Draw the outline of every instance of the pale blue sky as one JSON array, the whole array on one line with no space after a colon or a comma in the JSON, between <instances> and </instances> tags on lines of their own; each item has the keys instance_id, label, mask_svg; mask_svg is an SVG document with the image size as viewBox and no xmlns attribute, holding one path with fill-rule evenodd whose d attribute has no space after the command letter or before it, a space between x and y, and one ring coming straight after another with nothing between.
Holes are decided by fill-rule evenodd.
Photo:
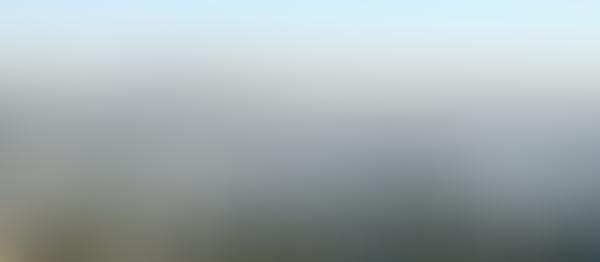
<instances>
[{"instance_id":1,"label":"pale blue sky","mask_svg":"<svg viewBox=\"0 0 600 262\"><path fill-rule=\"evenodd\" d=\"M580 31L594 35L600 25L600 3L592 1L537 1L533 0L477 1L437 1L433 0L413 1L373 1L307 0L294 2L269 0L257 1L228 0L212 1L173 0L169 1L119 1L115 0L91 1L65 0L61 1L19 0L0 4L0 25L3 30L34 34L52 32L77 34L86 31L91 35L95 32L142 32L196 34L204 32L212 34L243 33L271 34L271 35L300 33L304 32L345 33L382 31L379 33L394 35L404 32L412 34L422 32L441 33L450 31L486 32L495 31L544 31L560 33Z\"/></svg>"},{"instance_id":2,"label":"pale blue sky","mask_svg":"<svg viewBox=\"0 0 600 262\"><path fill-rule=\"evenodd\" d=\"M276 1L272 0L256 0L252 1L232 0L199 1L185 0L69 0L55 1L29 0L5 1L0 4L0 31L4 40L0 43L0 51L8 53L33 47L39 50L51 50L56 47L71 50L90 47L107 51L112 45L121 48L126 44L143 49L157 45L173 49L181 48L200 49L201 45L234 46L238 48L255 45L265 48L291 49L300 47L317 48L322 45L332 49L351 47L353 43L369 43L360 52L395 52L405 50L413 55L416 50L428 55L432 50L451 49L458 55L472 51L472 47L483 48L478 55L494 52L499 47L511 47L503 51L516 55L520 52L540 51L540 58L550 53L562 57L600 61L600 52L596 50L600 42L600 1L582 0L561 1L521 0L488 1L462 0L379 1L335 0ZM518 51L511 51L513 47L518 47Z\"/></svg>"},{"instance_id":3,"label":"pale blue sky","mask_svg":"<svg viewBox=\"0 0 600 262\"><path fill-rule=\"evenodd\" d=\"M285 1L263 0L248 1L236 0L195 1L189 0L71 0L53 1L31 0L5 0L0 5L0 47L1 65L24 64L26 69L30 64L48 62L52 66L58 61L93 61L106 59L111 63L119 65L132 61L141 65L188 60L210 61L212 57L251 69L263 67L281 69L292 63L291 69L305 68L309 71L333 72L326 68L341 72L387 72L391 75L401 72L437 79L452 78L459 74L465 79L501 79L508 75L515 79L543 80L544 84L551 83L597 82L597 70L600 66L600 1L582 0L514 0L492 1L442 0L394 1L321 0Z\"/></svg>"}]
</instances>

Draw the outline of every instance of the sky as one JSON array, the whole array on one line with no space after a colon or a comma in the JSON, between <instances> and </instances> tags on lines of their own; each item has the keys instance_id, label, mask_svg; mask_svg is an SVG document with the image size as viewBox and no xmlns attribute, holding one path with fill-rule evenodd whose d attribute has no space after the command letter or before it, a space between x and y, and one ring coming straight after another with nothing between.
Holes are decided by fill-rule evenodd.
<instances>
[{"instance_id":1,"label":"sky","mask_svg":"<svg viewBox=\"0 0 600 262\"><path fill-rule=\"evenodd\" d=\"M326 0L285 1L263 0L222 0L218 1L164 0L96 0L78 1L72 0L52 1L34 0L0 1L0 52L6 61L83 59L112 57L116 58L127 57L131 60L196 58L214 56L236 60L269 60L301 61L310 67L332 63L338 66L353 64L380 64L384 67L397 67L401 64L438 71L466 68L477 70L491 66L488 73L523 68L535 74L533 68L551 68L550 72L570 71L574 73L591 72L600 65L600 52L597 47L600 41L600 2L587 0L563 1L520 0L488 1L458 0L390 1Z\"/></svg>"},{"instance_id":2,"label":"sky","mask_svg":"<svg viewBox=\"0 0 600 262\"><path fill-rule=\"evenodd\" d=\"M69 0L57 1L25 0L0 3L1 28L6 38L40 39L40 40L89 38L100 40L110 37L126 40L142 37L157 38L166 37L184 40L208 38L234 38L238 40L269 39L285 38L300 41L313 41L336 38L348 38L394 40L406 38L421 39L451 40L488 37L529 40L536 38L567 37L594 41L598 40L597 28L600 24L600 3L592 1L540 1L536 0L514 1L437 1L433 0L417 1L349 1L329 0L321 1L311 0L291 2L287 1L244 1L240 0L206 1L177 0L171 1L118 1L114 0L98 1L79 1Z\"/></svg>"}]
</instances>

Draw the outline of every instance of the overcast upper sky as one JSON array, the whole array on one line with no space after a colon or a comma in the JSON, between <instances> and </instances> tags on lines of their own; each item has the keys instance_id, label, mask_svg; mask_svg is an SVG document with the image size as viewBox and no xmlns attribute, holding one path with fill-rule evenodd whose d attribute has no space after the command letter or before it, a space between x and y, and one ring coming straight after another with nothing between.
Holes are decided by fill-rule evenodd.
<instances>
[{"instance_id":1,"label":"overcast upper sky","mask_svg":"<svg viewBox=\"0 0 600 262\"><path fill-rule=\"evenodd\" d=\"M24 0L0 2L0 27L5 41L37 40L48 41L74 41L78 40L103 41L153 39L169 38L175 41L208 40L215 41L226 39L240 41L272 41L284 39L305 42L348 39L359 41L369 40L422 42L433 41L463 42L478 41L506 41L533 42L545 40L580 42L599 41L599 34L597 29L600 24L600 3L593 1L540 1L536 0L474 1L457 0L437 1L433 0L417 1L370 1L312 0L296 1L250 0L198 1L184 0L86 1L65 0L60 1Z\"/></svg>"},{"instance_id":2,"label":"overcast upper sky","mask_svg":"<svg viewBox=\"0 0 600 262\"><path fill-rule=\"evenodd\" d=\"M0 64L10 64L14 62L51 60L55 62L69 59L112 58L119 61L134 60L140 62L221 57L256 68L269 59L289 63L304 64L305 68L354 66L361 71L367 65L379 70L402 70L439 76L461 70L482 76L499 73L524 74L551 81L557 76L575 79L596 79L594 71L600 66L600 14L600 2L587 0L562 1L520 0L489 1L447 0L400 1L312 0L297 1L243 0L196 1L188 0L89 0L85 1L65 0L60 1L22 0L0 2L0 50L3 60Z\"/></svg>"}]
</instances>

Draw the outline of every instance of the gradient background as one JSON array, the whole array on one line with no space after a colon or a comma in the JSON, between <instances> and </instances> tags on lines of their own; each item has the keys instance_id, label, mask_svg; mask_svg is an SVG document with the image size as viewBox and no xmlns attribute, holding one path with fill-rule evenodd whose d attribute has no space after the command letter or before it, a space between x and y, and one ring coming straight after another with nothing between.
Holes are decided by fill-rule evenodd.
<instances>
[{"instance_id":1,"label":"gradient background","mask_svg":"<svg viewBox=\"0 0 600 262\"><path fill-rule=\"evenodd\" d=\"M599 260L600 146L600 78L596 72L600 67L600 3L589 1L248 1L57 1L26 0L0 3L0 262L121 262L369 261L476 261L581 262Z\"/></svg>"}]
</instances>

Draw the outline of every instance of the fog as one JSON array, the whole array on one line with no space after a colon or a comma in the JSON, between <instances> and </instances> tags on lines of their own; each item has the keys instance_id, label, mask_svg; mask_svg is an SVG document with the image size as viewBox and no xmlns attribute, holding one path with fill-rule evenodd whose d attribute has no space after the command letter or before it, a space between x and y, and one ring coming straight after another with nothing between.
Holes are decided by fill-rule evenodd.
<instances>
[{"instance_id":1,"label":"fog","mask_svg":"<svg viewBox=\"0 0 600 262\"><path fill-rule=\"evenodd\" d=\"M4 261L60 262L79 261L441 261L590 261L597 259L599 178L598 109L593 100L593 78L582 84L578 77L521 75L505 70L477 78L473 67L465 71L434 71L416 76L409 71L364 70L358 63L353 67L322 63L320 67L292 64L211 60L200 63L62 64L42 64L4 71L0 98L1 180L0 199L1 253Z\"/></svg>"}]
</instances>

